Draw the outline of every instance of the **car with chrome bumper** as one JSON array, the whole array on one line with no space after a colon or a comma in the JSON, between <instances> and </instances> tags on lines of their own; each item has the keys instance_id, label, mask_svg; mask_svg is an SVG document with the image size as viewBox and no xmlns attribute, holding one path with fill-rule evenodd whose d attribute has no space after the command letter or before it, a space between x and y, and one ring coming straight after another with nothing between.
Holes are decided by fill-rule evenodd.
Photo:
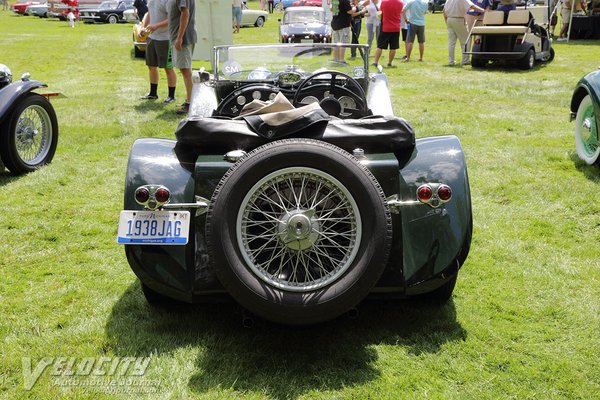
<instances>
[{"instance_id":1,"label":"car with chrome bumper","mask_svg":"<svg viewBox=\"0 0 600 400\"><path fill-rule=\"evenodd\" d=\"M196 71L189 116L178 124L174 139L144 138L135 141L130 152L124 187L124 208L119 217L117 242L123 244L127 260L140 281L145 298L152 303L164 303L174 299L190 303L212 301L217 295L234 299L249 312L267 320L290 325L311 324L335 318L353 308L367 296L409 297L427 296L443 302L451 298L460 269L468 255L472 233L471 199L465 159L459 139L453 135L417 138L410 123L394 114L387 78L382 70L370 71L367 61L358 57L343 63L332 61L332 53L341 47L367 52L366 45L313 44L219 46L214 49L213 74Z\"/></svg>"},{"instance_id":2,"label":"car with chrome bumper","mask_svg":"<svg viewBox=\"0 0 600 400\"><path fill-rule=\"evenodd\" d=\"M326 18L323 8L317 7L299 6L301 7L289 7L285 9L283 18L280 22L279 33L279 41L282 43L330 43L332 39L332 29Z\"/></svg>"},{"instance_id":3,"label":"car with chrome bumper","mask_svg":"<svg viewBox=\"0 0 600 400\"><path fill-rule=\"evenodd\" d=\"M58 93L51 93L39 94L34 91L48 86L38 80L31 80L28 73L23 74L20 80L13 81L11 71L6 65L0 64L0 154L3 165L16 175L34 171L52 160L56 150L58 139L58 124L55 110L49 101L49 97L58 96Z\"/></svg>"},{"instance_id":4,"label":"car with chrome bumper","mask_svg":"<svg viewBox=\"0 0 600 400\"><path fill-rule=\"evenodd\" d=\"M570 113L571 121L575 120L575 137L576 151L579 158L590 165L600 165L599 157L600 155L600 140L598 128L600 124L600 69L587 74L579 80L572 96L570 106Z\"/></svg>"},{"instance_id":5,"label":"car with chrome bumper","mask_svg":"<svg viewBox=\"0 0 600 400\"><path fill-rule=\"evenodd\" d=\"M106 1L100 4L99 9L88 9L80 12L80 19L87 23L92 23L96 22L114 24L121 22L126 22L124 15L124 11L133 8L133 0L127 0L125 1Z\"/></svg>"}]
</instances>

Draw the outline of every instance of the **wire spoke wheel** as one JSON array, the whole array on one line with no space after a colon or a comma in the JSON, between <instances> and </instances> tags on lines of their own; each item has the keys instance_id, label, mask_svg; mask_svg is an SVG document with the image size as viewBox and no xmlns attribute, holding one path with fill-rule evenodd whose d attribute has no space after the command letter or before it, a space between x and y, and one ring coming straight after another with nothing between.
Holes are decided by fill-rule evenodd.
<instances>
[{"instance_id":1,"label":"wire spoke wheel","mask_svg":"<svg viewBox=\"0 0 600 400\"><path fill-rule=\"evenodd\" d=\"M49 151L52 138L52 126L50 118L47 111L38 105L33 105L26 108L21 114L18 119L15 133L15 142L17 153L23 163L30 165L36 165L46 158Z\"/></svg>"},{"instance_id":2,"label":"wire spoke wheel","mask_svg":"<svg viewBox=\"0 0 600 400\"><path fill-rule=\"evenodd\" d=\"M310 291L330 284L345 272L355 258L362 233L360 214L354 198L343 185L329 174L315 169L298 167L280 170L270 174L258 182L247 194L238 213L238 234L241 253L249 266L259 278L273 286L290 291Z\"/></svg>"}]
</instances>

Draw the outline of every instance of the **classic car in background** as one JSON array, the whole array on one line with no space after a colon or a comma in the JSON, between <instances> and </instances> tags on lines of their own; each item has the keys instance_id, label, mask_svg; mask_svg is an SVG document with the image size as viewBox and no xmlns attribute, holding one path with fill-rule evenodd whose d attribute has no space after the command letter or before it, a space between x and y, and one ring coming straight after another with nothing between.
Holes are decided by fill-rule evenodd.
<instances>
[{"instance_id":1,"label":"classic car in background","mask_svg":"<svg viewBox=\"0 0 600 400\"><path fill-rule=\"evenodd\" d=\"M279 41L282 43L301 43L305 42L324 43L330 43L332 39L332 30L330 25L326 20L325 11L319 7L289 7L285 9L283 18L280 22L279 35Z\"/></svg>"},{"instance_id":2,"label":"classic car in background","mask_svg":"<svg viewBox=\"0 0 600 400\"><path fill-rule=\"evenodd\" d=\"M133 42L134 56L137 58L141 58L145 56L146 48L146 43L147 35L141 21L133 26Z\"/></svg>"},{"instance_id":3,"label":"classic car in background","mask_svg":"<svg viewBox=\"0 0 600 400\"><path fill-rule=\"evenodd\" d=\"M443 10L446 0L429 0L428 3L428 9L431 13L435 13L437 11L443 11Z\"/></svg>"},{"instance_id":4,"label":"classic car in background","mask_svg":"<svg viewBox=\"0 0 600 400\"><path fill-rule=\"evenodd\" d=\"M322 0L295 0L292 4L292 6L307 6L322 7Z\"/></svg>"},{"instance_id":5,"label":"classic car in background","mask_svg":"<svg viewBox=\"0 0 600 400\"><path fill-rule=\"evenodd\" d=\"M139 22L139 19L137 15L137 10L136 12L135 8L131 8L124 11L123 16L124 20L128 22L135 22L133 23Z\"/></svg>"},{"instance_id":6,"label":"classic car in background","mask_svg":"<svg viewBox=\"0 0 600 400\"><path fill-rule=\"evenodd\" d=\"M515 63L522 69L532 69L536 61L549 62L553 60L555 52L552 46L552 40L546 27L537 24L531 11L527 9L518 9L509 11L507 18L503 11L489 11L484 14L483 25L473 27L467 40L472 40L471 61L472 68L484 68L490 61L499 62Z\"/></svg>"},{"instance_id":7,"label":"classic car in background","mask_svg":"<svg viewBox=\"0 0 600 400\"><path fill-rule=\"evenodd\" d=\"M32 16L36 16L40 18L47 18L48 16L48 5L49 4L45 3L43 4L33 5L27 6L25 10L24 15Z\"/></svg>"},{"instance_id":8,"label":"classic car in background","mask_svg":"<svg viewBox=\"0 0 600 400\"><path fill-rule=\"evenodd\" d=\"M332 53L341 46L349 50L353 45L327 44L276 44L216 47L213 62L214 76L200 70L194 85L189 117L180 123L175 133L176 140L155 138L137 139L131 148L125 181L124 204L118 223L118 243L124 244L127 260L141 282L143 292L150 303L163 303L173 299L189 302L211 301L220 296L230 296L251 313L280 324L309 324L331 319L352 309L369 294L395 297L428 296L443 302L451 297L459 271L469 252L472 230L471 200L465 158L457 136L422 137L417 140L409 122L394 115L386 75L380 70L370 73L367 61L361 58L349 59L346 64L332 61ZM358 50L367 51L366 45L354 45Z\"/></svg>"},{"instance_id":9,"label":"classic car in background","mask_svg":"<svg viewBox=\"0 0 600 400\"><path fill-rule=\"evenodd\" d=\"M46 94L42 95L34 92L34 90L47 87L44 83L29 79L29 73L23 74L20 80L13 82L11 70L6 65L0 64L0 154L2 162L13 174L21 174L30 172L52 161L57 146L58 136L58 123L54 109L47 98L58 95L58 93Z\"/></svg>"},{"instance_id":10,"label":"classic car in background","mask_svg":"<svg viewBox=\"0 0 600 400\"><path fill-rule=\"evenodd\" d=\"M24 15L25 11L28 6L37 5L43 4L43 3L36 1L26 1L22 2L17 2L11 5L10 9L17 14Z\"/></svg>"},{"instance_id":11,"label":"classic car in background","mask_svg":"<svg viewBox=\"0 0 600 400\"><path fill-rule=\"evenodd\" d=\"M248 9L245 5L242 10L242 19L241 26L250 26L263 27L266 21L268 16L268 12L267 11Z\"/></svg>"},{"instance_id":12,"label":"classic car in background","mask_svg":"<svg viewBox=\"0 0 600 400\"><path fill-rule=\"evenodd\" d=\"M100 4L99 9L91 9L80 12L80 19L88 23L100 22L114 24L120 22L125 22L123 14L125 10L132 9L133 7L133 0L127 0L123 1L106 1Z\"/></svg>"},{"instance_id":13,"label":"classic car in background","mask_svg":"<svg viewBox=\"0 0 600 400\"><path fill-rule=\"evenodd\" d=\"M575 140L577 155L589 165L599 165L600 147L599 128L600 122L600 70L596 70L588 74L581 78L576 87L572 96L570 107L571 113L571 121L575 119Z\"/></svg>"}]
</instances>

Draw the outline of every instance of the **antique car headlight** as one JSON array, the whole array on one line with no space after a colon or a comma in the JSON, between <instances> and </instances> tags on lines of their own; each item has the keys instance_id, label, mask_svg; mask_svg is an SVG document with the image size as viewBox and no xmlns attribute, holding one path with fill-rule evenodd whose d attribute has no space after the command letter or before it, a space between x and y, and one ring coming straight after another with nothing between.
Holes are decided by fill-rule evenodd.
<instances>
[{"instance_id":1,"label":"antique car headlight","mask_svg":"<svg viewBox=\"0 0 600 400\"><path fill-rule=\"evenodd\" d=\"M2 64L0 64L0 84L3 85L10 84L12 81L12 75L11 71L6 65Z\"/></svg>"}]
</instances>

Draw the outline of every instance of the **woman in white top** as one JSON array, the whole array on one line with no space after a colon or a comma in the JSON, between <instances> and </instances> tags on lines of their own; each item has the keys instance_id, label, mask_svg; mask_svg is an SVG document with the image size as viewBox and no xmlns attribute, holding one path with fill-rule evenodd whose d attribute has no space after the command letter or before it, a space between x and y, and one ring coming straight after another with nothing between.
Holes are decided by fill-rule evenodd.
<instances>
[{"instance_id":1,"label":"woman in white top","mask_svg":"<svg viewBox=\"0 0 600 400\"><path fill-rule=\"evenodd\" d=\"M367 39L367 43L371 49L372 48L372 44L374 37L376 43L379 35L380 27L381 22L378 15L379 11L379 7L381 0L368 0L362 4L367 10L368 14L366 18Z\"/></svg>"}]
</instances>

